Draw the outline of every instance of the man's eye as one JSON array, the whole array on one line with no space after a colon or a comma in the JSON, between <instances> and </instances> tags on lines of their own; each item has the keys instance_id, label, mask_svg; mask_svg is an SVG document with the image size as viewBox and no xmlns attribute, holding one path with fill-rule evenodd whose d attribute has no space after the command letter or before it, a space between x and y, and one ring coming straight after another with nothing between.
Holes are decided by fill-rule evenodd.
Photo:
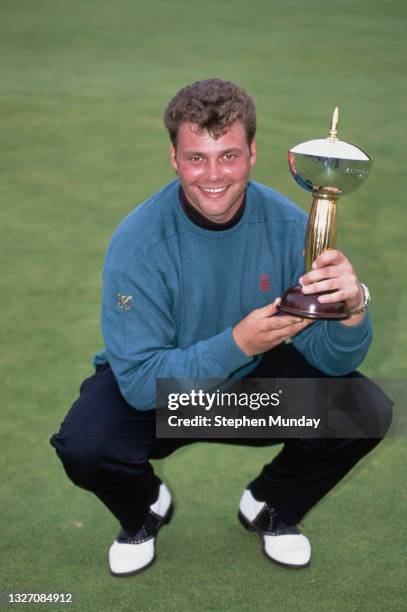
<instances>
[{"instance_id":1,"label":"man's eye","mask_svg":"<svg viewBox=\"0 0 407 612\"><path fill-rule=\"evenodd\" d=\"M225 159L229 161L234 159L236 158L236 154L232 153L226 153L224 156Z\"/></svg>"},{"instance_id":2,"label":"man's eye","mask_svg":"<svg viewBox=\"0 0 407 612\"><path fill-rule=\"evenodd\" d=\"M192 155L194 156L190 156L189 160L194 163L200 162L202 159L202 157L198 155Z\"/></svg>"}]
</instances>

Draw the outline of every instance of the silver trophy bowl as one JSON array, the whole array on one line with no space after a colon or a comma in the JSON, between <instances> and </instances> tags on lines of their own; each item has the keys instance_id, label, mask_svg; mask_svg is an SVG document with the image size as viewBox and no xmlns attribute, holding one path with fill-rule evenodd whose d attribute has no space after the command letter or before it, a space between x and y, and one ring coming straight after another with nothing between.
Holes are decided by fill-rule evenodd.
<instances>
[{"instance_id":1,"label":"silver trophy bowl","mask_svg":"<svg viewBox=\"0 0 407 612\"><path fill-rule=\"evenodd\" d=\"M301 187L310 192L322 192L335 194L338 196L350 193L357 189L368 177L372 164L372 160L365 152L348 142L327 138L311 140L297 145L290 149L288 153L288 163L292 176Z\"/></svg>"}]
</instances>

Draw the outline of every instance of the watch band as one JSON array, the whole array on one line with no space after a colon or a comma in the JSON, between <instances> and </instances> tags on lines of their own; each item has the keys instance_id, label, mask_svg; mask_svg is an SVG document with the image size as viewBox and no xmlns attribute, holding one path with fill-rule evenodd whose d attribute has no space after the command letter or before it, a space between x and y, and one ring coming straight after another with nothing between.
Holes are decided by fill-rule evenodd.
<instances>
[{"instance_id":1,"label":"watch band","mask_svg":"<svg viewBox=\"0 0 407 612\"><path fill-rule=\"evenodd\" d=\"M366 285L362 283L360 283L363 295L363 301L362 305L355 309L349 310L349 314L351 315L360 314L366 310L367 306L370 301L370 293Z\"/></svg>"}]
</instances>

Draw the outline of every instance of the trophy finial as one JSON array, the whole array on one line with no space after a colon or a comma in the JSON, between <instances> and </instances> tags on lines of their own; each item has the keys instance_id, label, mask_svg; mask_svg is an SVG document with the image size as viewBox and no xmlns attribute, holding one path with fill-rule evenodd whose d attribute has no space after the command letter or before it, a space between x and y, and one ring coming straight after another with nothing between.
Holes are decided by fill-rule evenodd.
<instances>
[{"instance_id":1,"label":"trophy finial","mask_svg":"<svg viewBox=\"0 0 407 612\"><path fill-rule=\"evenodd\" d=\"M329 138L330 142L334 143L335 141L336 143L338 131L337 130L339 122L339 111L338 107L336 107L333 113L330 131Z\"/></svg>"}]
</instances>

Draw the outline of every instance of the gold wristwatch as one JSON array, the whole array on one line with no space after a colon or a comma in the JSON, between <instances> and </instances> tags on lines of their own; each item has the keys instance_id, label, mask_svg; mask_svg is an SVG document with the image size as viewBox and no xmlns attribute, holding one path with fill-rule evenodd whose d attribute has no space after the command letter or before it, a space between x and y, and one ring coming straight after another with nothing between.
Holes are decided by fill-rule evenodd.
<instances>
[{"instance_id":1,"label":"gold wristwatch","mask_svg":"<svg viewBox=\"0 0 407 612\"><path fill-rule=\"evenodd\" d=\"M371 298L370 297L370 293L366 285L362 283L360 283L361 288L363 293L363 301L362 305L355 309L349 311L350 316L351 315L360 314L366 310Z\"/></svg>"}]
</instances>

